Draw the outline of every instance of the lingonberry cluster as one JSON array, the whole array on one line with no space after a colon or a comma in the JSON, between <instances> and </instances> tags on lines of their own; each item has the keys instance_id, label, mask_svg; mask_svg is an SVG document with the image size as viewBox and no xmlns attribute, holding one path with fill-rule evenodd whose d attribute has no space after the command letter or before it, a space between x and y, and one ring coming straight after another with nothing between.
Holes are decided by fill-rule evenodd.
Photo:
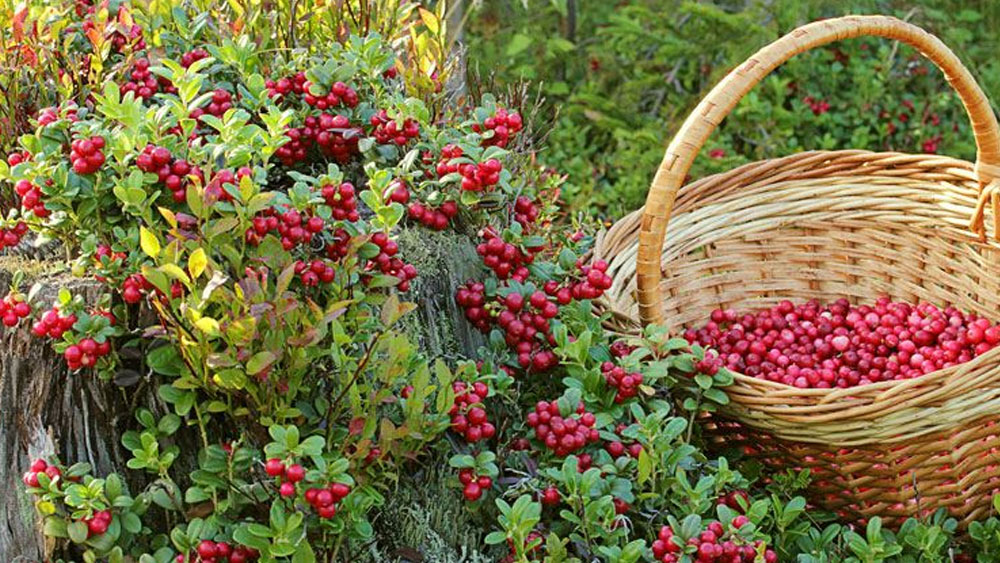
<instances>
[{"instance_id":1,"label":"lingonberry cluster","mask_svg":"<svg viewBox=\"0 0 1000 563\"><path fill-rule=\"evenodd\" d=\"M763 546L760 540L749 542L744 540L734 533L727 533L720 522L711 522L703 531L687 540L687 545L695 547L696 551L690 555L693 560L699 562L711 562L716 561L729 563L750 562L759 561L758 554ZM669 526L662 526L652 546L652 551L655 558L664 563L675 563L685 558L684 547ZM777 553L771 549L763 549L763 559L764 563L778 563ZM737 530L748 524L748 519L740 514L732 522L732 529Z\"/></svg>"},{"instance_id":2,"label":"lingonberry cluster","mask_svg":"<svg viewBox=\"0 0 1000 563\"><path fill-rule=\"evenodd\" d=\"M373 128L371 133L377 143L382 144L394 144L398 146L406 145L408 141L418 138L420 134L420 127L417 121L408 117L403 119L402 125L398 124L396 120L390 118L385 110L380 110L370 117L370 124Z\"/></svg>"},{"instance_id":3,"label":"lingonberry cluster","mask_svg":"<svg viewBox=\"0 0 1000 563\"><path fill-rule=\"evenodd\" d=\"M183 68L188 68L193 64L198 61L209 57L210 55L208 51L202 48L195 48L182 54L180 59L180 63Z\"/></svg>"},{"instance_id":4,"label":"lingonberry cluster","mask_svg":"<svg viewBox=\"0 0 1000 563\"><path fill-rule=\"evenodd\" d=\"M327 239L327 243L325 247L326 256L330 259L335 261L339 261L348 255L350 251L350 247L351 235L343 228L336 228Z\"/></svg>"},{"instance_id":5,"label":"lingonberry cluster","mask_svg":"<svg viewBox=\"0 0 1000 563\"><path fill-rule=\"evenodd\" d=\"M423 203L417 202L411 203L408 208L408 216L428 228L439 231L445 230L448 227L450 220L457 216L459 210L457 202L449 200L444 202L435 208Z\"/></svg>"},{"instance_id":6,"label":"lingonberry cluster","mask_svg":"<svg viewBox=\"0 0 1000 563\"><path fill-rule=\"evenodd\" d=\"M362 134L360 129L351 125L350 119L346 116L324 113L319 116L307 116L302 127L287 129L286 134L290 140L280 147L275 154L284 165L289 166L306 161L309 157L309 150L315 143L323 154L342 164L349 162L354 155L358 154L358 143Z\"/></svg>"},{"instance_id":7,"label":"lingonberry cluster","mask_svg":"<svg viewBox=\"0 0 1000 563\"><path fill-rule=\"evenodd\" d=\"M497 314L496 323L504 332L504 339L508 346L516 352L518 365L525 369L531 369L536 372L543 372L558 364L558 359L553 351L546 348L555 344L549 321L559 314L559 306L554 302L550 301L544 292L535 290L526 300L523 294L514 292L507 294L502 301L503 309Z\"/></svg>"},{"instance_id":8,"label":"lingonberry cluster","mask_svg":"<svg viewBox=\"0 0 1000 563\"><path fill-rule=\"evenodd\" d=\"M162 184L172 195L173 200L178 203L186 202L186 188L189 176L197 177L201 183L205 178L199 167L193 166L186 160L174 157L170 151L165 147L148 144L136 158L136 166L144 172L156 174L158 182Z\"/></svg>"},{"instance_id":9,"label":"lingonberry cluster","mask_svg":"<svg viewBox=\"0 0 1000 563\"><path fill-rule=\"evenodd\" d=\"M353 184L345 181L338 186L331 184L322 185L321 194L326 204L331 208L331 212L333 219L343 221L355 222L359 220L359 214L357 210L356 191Z\"/></svg>"},{"instance_id":10,"label":"lingonberry cluster","mask_svg":"<svg viewBox=\"0 0 1000 563\"><path fill-rule=\"evenodd\" d=\"M234 198L232 189L238 188L241 181L244 177L252 177L253 172L251 168L244 166L238 169L236 173L228 169L223 169L216 172L212 179L205 187L205 192L209 201L222 201L231 202Z\"/></svg>"},{"instance_id":11,"label":"lingonberry cluster","mask_svg":"<svg viewBox=\"0 0 1000 563\"><path fill-rule=\"evenodd\" d=\"M0 301L0 320L5 327L13 327L19 324L21 320L30 316L32 311L30 304L25 300L23 295L11 292Z\"/></svg>"},{"instance_id":12,"label":"lingonberry cluster","mask_svg":"<svg viewBox=\"0 0 1000 563\"><path fill-rule=\"evenodd\" d=\"M398 179L394 179L385 190L385 198L389 201L404 205L408 203L410 199L410 192L405 181Z\"/></svg>"},{"instance_id":13,"label":"lingonberry cluster","mask_svg":"<svg viewBox=\"0 0 1000 563\"><path fill-rule=\"evenodd\" d=\"M464 468L459 471L459 480L463 487L463 495L467 501L472 502L478 501L482 496L484 492L493 487L493 481L491 477L487 475L476 475L472 468Z\"/></svg>"},{"instance_id":14,"label":"lingonberry cluster","mask_svg":"<svg viewBox=\"0 0 1000 563\"><path fill-rule=\"evenodd\" d=\"M22 476L22 481L27 487L36 488L40 486L38 475L44 473L51 480L61 477L61 470L55 465L50 465L44 460L39 458L33 461L29 470Z\"/></svg>"},{"instance_id":15,"label":"lingonberry cluster","mask_svg":"<svg viewBox=\"0 0 1000 563\"><path fill-rule=\"evenodd\" d=\"M63 315L57 307L53 307L42 315L32 326L32 334L38 337L48 337L55 340L61 340L64 333L72 329L78 319L76 315L72 313Z\"/></svg>"},{"instance_id":16,"label":"lingonberry cluster","mask_svg":"<svg viewBox=\"0 0 1000 563\"><path fill-rule=\"evenodd\" d=\"M481 231L482 242L476 246L476 251L482 258L484 265L491 269L498 279L505 280L511 278L522 283L527 279L529 272L526 266L534 261L534 253L529 249L522 249L512 243L506 241L491 228L486 228Z\"/></svg>"},{"instance_id":17,"label":"lingonberry cluster","mask_svg":"<svg viewBox=\"0 0 1000 563\"><path fill-rule=\"evenodd\" d=\"M581 262L577 262L577 267L580 272L582 279L571 284L570 288L573 299L594 299L598 298L608 289L612 286L613 280L606 272L608 265L605 261L599 260L590 265L586 265Z\"/></svg>"},{"instance_id":18,"label":"lingonberry cluster","mask_svg":"<svg viewBox=\"0 0 1000 563\"><path fill-rule=\"evenodd\" d=\"M482 332L487 333L492 329L492 320L491 313L486 307L485 285L480 282L469 281L457 289L455 298L458 305L464 310L464 314L467 320L474 326Z\"/></svg>"},{"instance_id":19,"label":"lingonberry cluster","mask_svg":"<svg viewBox=\"0 0 1000 563\"><path fill-rule=\"evenodd\" d=\"M814 115L818 116L827 112L831 106L826 100L822 100L816 99L810 96L803 97L803 102L808 106Z\"/></svg>"},{"instance_id":20,"label":"lingonberry cluster","mask_svg":"<svg viewBox=\"0 0 1000 563\"><path fill-rule=\"evenodd\" d=\"M504 108L497 108L494 115L485 119L482 123L476 123L472 125L473 131L483 134L482 145L506 148L511 138L521 131L523 124L521 115L516 112L509 112Z\"/></svg>"},{"instance_id":21,"label":"lingonberry cluster","mask_svg":"<svg viewBox=\"0 0 1000 563\"><path fill-rule=\"evenodd\" d=\"M326 487L313 487L306 490L304 497L306 501L315 509L320 518L328 519L332 518L336 515L338 508L338 503L351 492L350 486L339 482L335 482Z\"/></svg>"},{"instance_id":22,"label":"lingonberry cluster","mask_svg":"<svg viewBox=\"0 0 1000 563\"><path fill-rule=\"evenodd\" d=\"M20 242L22 238L28 231L28 225L22 221L17 221L11 226L0 228L0 250L3 250L4 248L17 246Z\"/></svg>"},{"instance_id":23,"label":"lingonberry cluster","mask_svg":"<svg viewBox=\"0 0 1000 563\"><path fill-rule=\"evenodd\" d=\"M256 549L244 546L232 546L227 542L217 542L210 540L202 540L198 545L195 552L187 555L179 554L174 559L175 563L244 563L258 559L260 555Z\"/></svg>"},{"instance_id":24,"label":"lingonberry cluster","mask_svg":"<svg viewBox=\"0 0 1000 563\"><path fill-rule=\"evenodd\" d=\"M20 198L20 202L21 206L24 211L29 211L37 217L42 218L49 216L50 212L46 208L42 199L43 195L40 188L25 178L16 182L14 188L16 193Z\"/></svg>"},{"instance_id":25,"label":"lingonberry cluster","mask_svg":"<svg viewBox=\"0 0 1000 563\"><path fill-rule=\"evenodd\" d=\"M400 280L396 286L399 291L407 291L410 286L410 281L417 276L417 270L414 265L405 263L396 256L398 249L397 243L389 238L385 232L377 232L371 236L371 242L379 247L379 254L369 261L365 268L369 271L377 270L383 274L396 277ZM362 279L367 281L367 277Z\"/></svg>"},{"instance_id":26,"label":"lingonberry cluster","mask_svg":"<svg viewBox=\"0 0 1000 563\"><path fill-rule=\"evenodd\" d=\"M561 503L562 499L561 493L557 487L552 484L541 491L538 496L539 500L544 506L551 507L557 506Z\"/></svg>"},{"instance_id":27,"label":"lingonberry cluster","mask_svg":"<svg viewBox=\"0 0 1000 563\"><path fill-rule=\"evenodd\" d=\"M557 456L564 457L584 448L588 444L599 441L599 432L594 426L596 422L595 414L585 411L585 406L583 402L579 402L574 413L566 416L562 416L558 401L538 401L533 412L529 412L526 418L527 425L534 429L534 437Z\"/></svg>"},{"instance_id":28,"label":"lingonberry cluster","mask_svg":"<svg viewBox=\"0 0 1000 563\"><path fill-rule=\"evenodd\" d=\"M75 344L70 345L64 350L63 355L68 367L72 370L94 367L99 359L109 354L111 350L110 341L106 339L100 342L90 337L86 337L81 339Z\"/></svg>"},{"instance_id":29,"label":"lingonberry cluster","mask_svg":"<svg viewBox=\"0 0 1000 563\"><path fill-rule=\"evenodd\" d=\"M300 260L295 263L294 270L302 284L307 287L314 287L321 283L331 283L335 277L335 271L332 266L323 260L319 259L315 259L310 262Z\"/></svg>"},{"instance_id":30,"label":"lingonberry cluster","mask_svg":"<svg viewBox=\"0 0 1000 563\"><path fill-rule=\"evenodd\" d=\"M122 285L122 297L125 302L129 304L136 304L142 301L144 294L153 289L152 284L141 274L137 273L131 275L126 278Z\"/></svg>"},{"instance_id":31,"label":"lingonberry cluster","mask_svg":"<svg viewBox=\"0 0 1000 563\"><path fill-rule=\"evenodd\" d=\"M177 93L176 87L168 80L163 77L156 76L149 70L150 62L147 58L137 59L129 75L130 80L123 85L121 89L123 93L133 92L136 98L148 99L161 90L166 93Z\"/></svg>"},{"instance_id":32,"label":"lingonberry cluster","mask_svg":"<svg viewBox=\"0 0 1000 563\"><path fill-rule=\"evenodd\" d=\"M309 105L321 111L331 108L342 106L349 108L354 108L359 104L360 99L356 91L345 83L339 81L333 83L325 95L317 94L313 93L314 89L312 83L308 82L304 83L303 96L303 100Z\"/></svg>"},{"instance_id":33,"label":"lingonberry cluster","mask_svg":"<svg viewBox=\"0 0 1000 563\"><path fill-rule=\"evenodd\" d=\"M606 381L609 385L617 390L614 402L621 403L630 398L635 397L638 392L638 386L642 384L643 380L643 375L638 372L628 372L621 366L609 361L604 361L601 366L601 371Z\"/></svg>"},{"instance_id":34,"label":"lingonberry cluster","mask_svg":"<svg viewBox=\"0 0 1000 563\"><path fill-rule=\"evenodd\" d=\"M1000 327L983 318L949 307L943 310L926 303L914 305L881 298L873 305L852 306L845 298L823 307L816 300L798 305L785 301L755 314L739 314L731 310L712 311L710 322L702 328L685 331L687 341L717 350L725 367L734 371L802 388L848 387L882 381L912 378L966 362L1000 344Z\"/></svg>"},{"instance_id":35,"label":"lingonberry cluster","mask_svg":"<svg viewBox=\"0 0 1000 563\"><path fill-rule=\"evenodd\" d=\"M459 172L462 176L461 185L461 190L474 192L487 191L499 182L500 172L503 167L501 162L495 158L491 158L481 163L475 164L467 163L459 166Z\"/></svg>"},{"instance_id":36,"label":"lingonberry cluster","mask_svg":"<svg viewBox=\"0 0 1000 563\"><path fill-rule=\"evenodd\" d=\"M448 413L451 418L451 427L453 431L463 436L467 442L472 443L493 438L496 432L495 426L489 421L482 403L489 395L489 388L484 382L476 382L469 386L464 382L458 381L451 384L455 395L454 402Z\"/></svg>"},{"instance_id":37,"label":"lingonberry cluster","mask_svg":"<svg viewBox=\"0 0 1000 563\"><path fill-rule=\"evenodd\" d=\"M515 201L514 208L514 220L526 229L537 221L540 211L538 207L532 200L525 196L518 196Z\"/></svg>"},{"instance_id":38,"label":"lingonberry cluster","mask_svg":"<svg viewBox=\"0 0 1000 563\"><path fill-rule=\"evenodd\" d=\"M301 96L306 90L308 80L304 72L299 72L290 77L281 78L276 81L271 79L265 80L265 86L268 92L268 96L273 99L279 100L293 93Z\"/></svg>"},{"instance_id":39,"label":"lingonberry cluster","mask_svg":"<svg viewBox=\"0 0 1000 563\"><path fill-rule=\"evenodd\" d=\"M83 175L92 174L98 171L105 161L105 156L102 151L105 145L105 138L98 136L78 139L71 143L71 151L70 158L74 172Z\"/></svg>"},{"instance_id":40,"label":"lingonberry cluster","mask_svg":"<svg viewBox=\"0 0 1000 563\"><path fill-rule=\"evenodd\" d=\"M306 472L303 466L296 463L287 465L281 459L275 458L270 458L265 463L265 471L268 476L275 478L279 485L278 492L283 497L290 497L296 495L296 483L300 482L305 478Z\"/></svg>"},{"instance_id":41,"label":"lingonberry cluster","mask_svg":"<svg viewBox=\"0 0 1000 563\"><path fill-rule=\"evenodd\" d=\"M205 115L210 115L221 118L226 112L233 107L232 100L232 94L228 91L222 88L218 88L212 91L212 95L208 105L203 108L196 108L191 112L190 117L197 120L201 121L201 117Z\"/></svg>"},{"instance_id":42,"label":"lingonberry cluster","mask_svg":"<svg viewBox=\"0 0 1000 563\"><path fill-rule=\"evenodd\" d=\"M245 236L247 243L253 246L259 245L264 236L271 232L276 231L285 250L290 250L299 245L309 245L312 241L314 236L322 232L325 227L325 223L321 217L308 215L304 215L294 208L287 209L283 211L275 208L269 208L254 217L251 228L246 231Z\"/></svg>"},{"instance_id":43,"label":"lingonberry cluster","mask_svg":"<svg viewBox=\"0 0 1000 563\"><path fill-rule=\"evenodd\" d=\"M543 544L543 535L538 531L534 530L529 532L525 539L525 547L535 542L533 546L524 550L524 554L528 556L533 560L537 559L537 554L541 551ZM509 553L504 558L500 560L500 563L514 563L518 560L515 546L513 540L508 537L507 541L509 549Z\"/></svg>"},{"instance_id":44,"label":"lingonberry cluster","mask_svg":"<svg viewBox=\"0 0 1000 563\"><path fill-rule=\"evenodd\" d=\"M28 151L22 151L18 152L17 151L10 153L7 157L7 162L11 168L21 163L30 161L32 157L31 153Z\"/></svg>"}]
</instances>

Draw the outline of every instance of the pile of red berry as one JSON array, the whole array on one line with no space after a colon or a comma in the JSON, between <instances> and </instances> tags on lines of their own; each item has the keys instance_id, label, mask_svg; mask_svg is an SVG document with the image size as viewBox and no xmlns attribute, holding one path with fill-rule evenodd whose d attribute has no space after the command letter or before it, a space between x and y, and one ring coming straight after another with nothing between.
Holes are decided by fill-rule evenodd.
<instances>
[{"instance_id":1,"label":"pile of red berry","mask_svg":"<svg viewBox=\"0 0 1000 563\"><path fill-rule=\"evenodd\" d=\"M82 339L76 344L71 345L66 348L63 353L64 358L68 366L72 370L94 367L99 359L109 354L111 350L110 341L105 339L101 342L97 342L94 338L87 337Z\"/></svg>"},{"instance_id":2,"label":"pile of red berry","mask_svg":"<svg viewBox=\"0 0 1000 563\"><path fill-rule=\"evenodd\" d=\"M463 308L466 319L478 329L482 332L486 333L490 331L492 327L492 320L491 313L486 307L485 284L478 282L469 281L457 289L455 298L458 305Z\"/></svg>"},{"instance_id":3,"label":"pile of red berry","mask_svg":"<svg viewBox=\"0 0 1000 563\"><path fill-rule=\"evenodd\" d=\"M383 274L393 276L400 280L396 287L400 291L407 291L410 286L410 281L417 276L417 270L414 265L405 263L397 257L398 247L397 243L389 238L385 232L377 232L371 236L371 242L379 247L379 254L367 263L366 270L377 270Z\"/></svg>"},{"instance_id":4,"label":"pile of red berry","mask_svg":"<svg viewBox=\"0 0 1000 563\"><path fill-rule=\"evenodd\" d=\"M497 146L502 148L506 148L511 137L515 135L522 129L523 125L522 117L516 112L509 112L504 108L498 108L493 116L485 119L481 124L477 123L472 125L473 131L484 134L482 142L482 146Z\"/></svg>"},{"instance_id":5,"label":"pile of red berry","mask_svg":"<svg viewBox=\"0 0 1000 563\"><path fill-rule=\"evenodd\" d=\"M42 459L36 459L30 467L29 471L24 474L21 481L28 487L36 488L40 486L38 475L42 473L46 474L52 481L61 475L61 471L56 465L50 465Z\"/></svg>"},{"instance_id":6,"label":"pile of red berry","mask_svg":"<svg viewBox=\"0 0 1000 563\"><path fill-rule=\"evenodd\" d=\"M481 233L482 242L477 245L476 251L482 258L484 265L491 269L500 280L506 280L510 278L523 282L527 277L529 273L526 266L534 261L534 254L528 249L523 250L514 244L505 241L491 228L485 228Z\"/></svg>"},{"instance_id":7,"label":"pile of red berry","mask_svg":"<svg viewBox=\"0 0 1000 563\"><path fill-rule=\"evenodd\" d=\"M749 543L734 534L727 534L719 522L711 522L704 531L688 540L687 544L698 548L692 558L698 562L708 562L717 561L730 563L735 562L755 562L763 543L759 540ZM676 563L684 557L684 550L670 526L662 526L652 546L652 551L655 558L664 563ZM766 548L763 553L763 562L768 563L777 563L778 559L776 552ZM734 529L739 529L748 523L748 519L742 515L736 517L731 524Z\"/></svg>"},{"instance_id":8,"label":"pile of red berry","mask_svg":"<svg viewBox=\"0 0 1000 563\"><path fill-rule=\"evenodd\" d=\"M5 327L13 327L19 324L20 320L31 316L31 305L20 295L12 293L4 297L0 302L0 320Z\"/></svg>"},{"instance_id":9,"label":"pile of red berry","mask_svg":"<svg viewBox=\"0 0 1000 563\"><path fill-rule=\"evenodd\" d=\"M599 432L594 426L596 419L592 413L586 411L583 401L578 404L575 413L565 417L561 415L559 406L557 401L548 402L544 401L538 401L533 412L528 413L526 421L529 427L534 429L535 437L557 456L565 457L583 448L588 444L599 441Z\"/></svg>"},{"instance_id":10,"label":"pile of red berry","mask_svg":"<svg viewBox=\"0 0 1000 563\"><path fill-rule=\"evenodd\" d=\"M604 361L601 366L602 374L609 385L617 390L615 398L615 403L622 403L627 399L636 396L638 391L638 387L643 381L643 375L638 372L628 372L622 367L610 361Z\"/></svg>"},{"instance_id":11,"label":"pile of red berry","mask_svg":"<svg viewBox=\"0 0 1000 563\"><path fill-rule=\"evenodd\" d=\"M41 189L28 180L23 179L15 182L15 193L19 196L22 209L29 211L39 218L45 218L50 214L49 210L45 208L42 198L43 195Z\"/></svg>"},{"instance_id":12,"label":"pile of red berry","mask_svg":"<svg viewBox=\"0 0 1000 563\"><path fill-rule=\"evenodd\" d=\"M441 150L441 155L440 159L437 163L435 168L438 178L442 178L449 174L454 173L459 171L459 163L452 162L452 159L456 159L462 157L464 153L462 148L453 144L446 144ZM425 155L426 159L430 159L430 163L433 163L433 154L429 153Z\"/></svg>"},{"instance_id":13,"label":"pile of red berry","mask_svg":"<svg viewBox=\"0 0 1000 563\"><path fill-rule=\"evenodd\" d=\"M74 172L83 175L92 174L98 171L105 161L105 156L102 151L105 145L105 141L103 137L97 136L89 138L77 139L71 143L71 154L70 156Z\"/></svg>"},{"instance_id":14,"label":"pile of red berry","mask_svg":"<svg viewBox=\"0 0 1000 563\"><path fill-rule=\"evenodd\" d=\"M476 382L469 386L464 382L458 381L451 384L455 395L454 403L449 411L452 430L464 437L467 442L472 443L493 438L496 432L495 426L488 421L487 414L481 403L489 394L489 387L484 382Z\"/></svg>"},{"instance_id":15,"label":"pile of red berry","mask_svg":"<svg viewBox=\"0 0 1000 563\"><path fill-rule=\"evenodd\" d=\"M209 57L211 55L205 49L199 48L195 48L190 51L183 53L180 59L181 67L188 68L193 64L198 61Z\"/></svg>"},{"instance_id":16,"label":"pile of red berry","mask_svg":"<svg viewBox=\"0 0 1000 563\"><path fill-rule=\"evenodd\" d=\"M830 103L825 100L816 99L810 96L803 97L803 102L807 105L814 115L818 116L827 112L831 107Z\"/></svg>"},{"instance_id":17,"label":"pile of red berry","mask_svg":"<svg viewBox=\"0 0 1000 563\"><path fill-rule=\"evenodd\" d=\"M463 487L463 494L466 500L470 502L474 502L480 499L484 491L489 490L493 485L493 479L487 475L476 476L472 468L462 468L459 473L459 480Z\"/></svg>"},{"instance_id":18,"label":"pile of red berry","mask_svg":"<svg viewBox=\"0 0 1000 563\"><path fill-rule=\"evenodd\" d=\"M199 167L193 166L184 159L175 159L168 148L148 144L136 158L136 166L144 172L157 174L157 179L172 195L174 202L181 203L186 202L186 189L188 175L193 175L203 181L204 177Z\"/></svg>"},{"instance_id":19,"label":"pile of red berry","mask_svg":"<svg viewBox=\"0 0 1000 563\"><path fill-rule=\"evenodd\" d=\"M308 488L304 496L306 501L313 507L321 518L328 519L333 518L337 512L337 504L351 492L351 488L345 484L335 482L324 488Z\"/></svg>"},{"instance_id":20,"label":"pile of red berry","mask_svg":"<svg viewBox=\"0 0 1000 563\"><path fill-rule=\"evenodd\" d=\"M28 231L28 227L26 223L22 221L17 221L13 226L9 227L0 228L0 250L9 247L13 247L19 244L22 238Z\"/></svg>"},{"instance_id":21,"label":"pile of red berry","mask_svg":"<svg viewBox=\"0 0 1000 563\"><path fill-rule=\"evenodd\" d=\"M436 209L422 203L416 202L410 204L408 208L408 216L428 228L439 231L443 231L448 227L450 220L457 216L459 209L457 203L452 200L444 202Z\"/></svg>"},{"instance_id":22,"label":"pile of red berry","mask_svg":"<svg viewBox=\"0 0 1000 563\"><path fill-rule=\"evenodd\" d=\"M312 83L306 82L303 86L303 100L309 105L321 111L331 108L342 106L349 108L353 108L357 106L360 100L357 92L346 84L338 81L333 84L325 95L314 95L311 91Z\"/></svg>"},{"instance_id":23,"label":"pile of red berry","mask_svg":"<svg viewBox=\"0 0 1000 563\"><path fill-rule=\"evenodd\" d=\"M733 371L802 388L848 387L876 382L912 378L966 362L1000 344L1000 327L983 318L949 307L943 310L926 303L914 305L881 298L873 305L852 306L845 298L824 307L814 300L797 306L786 300L769 309L755 313L739 314L731 310L715 310L706 326L684 332L688 341L717 351L720 359L707 361L700 371L715 370L719 363Z\"/></svg>"},{"instance_id":24,"label":"pile of red berry","mask_svg":"<svg viewBox=\"0 0 1000 563\"><path fill-rule=\"evenodd\" d=\"M378 144L394 144L398 146L403 146L410 140L418 138L420 133L419 123L415 120L411 118L405 118L402 125L397 124L396 120L390 119L385 110L380 110L370 117L370 123L373 128L372 135Z\"/></svg>"},{"instance_id":25,"label":"pile of red berry","mask_svg":"<svg viewBox=\"0 0 1000 563\"><path fill-rule=\"evenodd\" d=\"M333 219L340 221L345 220L351 222L355 222L359 220L359 214L357 210L356 191L354 186L349 182L344 181L338 186L327 184L321 187L321 193L327 205L331 208L331 212Z\"/></svg>"},{"instance_id":26,"label":"pile of red berry","mask_svg":"<svg viewBox=\"0 0 1000 563\"><path fill-rule=\"evenodd\" d=\"M331 283L335 277L335 272L332 266L323 260L319 259L315 259L310 262L306 262L301 260L296 261L294 269L302 284L307 287L314 287L321 283Z\"/></svg>"}]
</instances>

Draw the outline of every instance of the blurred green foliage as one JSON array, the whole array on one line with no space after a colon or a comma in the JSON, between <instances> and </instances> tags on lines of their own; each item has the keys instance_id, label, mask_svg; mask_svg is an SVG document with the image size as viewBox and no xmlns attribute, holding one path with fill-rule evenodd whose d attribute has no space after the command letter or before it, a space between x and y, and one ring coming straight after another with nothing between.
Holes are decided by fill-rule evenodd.
<instances>
[{"instance_id":1,"label":"blurred green foliage","mask_svg":"<svg viewBox=\"0 0 1000 563\"><path fill-rule=\"evenodd\" d=\"M570 210L615 218L642 205L647 188L668 141L700 98L731 69L759 48L797 26L816 19L851 14L877 13L895 15L935 33L959 55L995 102L1000 94L1000 68L996 59L1000 3L990 0L905 2L888 0L855 0L832 2L792 0L719 0L705 3L688 0L639 0L612 2L596 0L496 0L484 3L465 28L471 70L490 76L501 85L529 81L541 83L544 114L554 124L540 159L571 176L566 192ZM935 152L972 160L976 150L965 113L939 71L909 47L877 38L862 38L834 44L799 56L782 67L750 93L710 139L691 172L695 178L752 161L780 156L803 150L860 148L914 152Z\"/></svg>"}]
</instances>

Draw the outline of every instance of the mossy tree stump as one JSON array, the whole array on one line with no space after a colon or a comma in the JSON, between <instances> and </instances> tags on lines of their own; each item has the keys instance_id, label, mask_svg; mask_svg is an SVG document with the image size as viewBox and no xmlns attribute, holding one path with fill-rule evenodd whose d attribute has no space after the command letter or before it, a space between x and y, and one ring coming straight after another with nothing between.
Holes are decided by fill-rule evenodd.
<instances>
[{"instance_id":1,"label":"mossy tree stump","mask_svg":"<svg viewBox=\"0 0 1000 563\"><path fill-rule=\"evenodd\" d=\"M134 493L144 485L143 476L124 468L130 453L121 446L122 434L137 427L133 412L142 406L160 415L167 411L155 392L159 382L147 373L127 388L102 380L87 372L69 373L62 358L52 350L49 342L32 336L24 323L16 330L0 330L0 518L0 561L46 561L54 546L46 545L32 500L24 491L21 479L34 457L54 455L65 463L88 462L99 476L116 470L127 477ZM449 360L473 356L485 339L467 323L453 298L455 290L468 279L479 275L479 260L468 236L451 232L441 233L409 228L400 235L401 256L418 267L419 275L410 292L404 297L418 304L418 309L404 320L407 330L429 357ZM66 269L57 263L33 262L0 255L0 294L5 294L13 271L25 268L40 286L34 301L35 308L48 308L62 287L94 299L101 290L96 282L76 279L54 271ZM448 529L428 531L426 545L406 546L418 551L432 548L441 558L442 540L459 554L468 537L459 535L452 522ZM190 465L198 448L195 444L183 450L188 458L176 463ZM401 556L372 556L375 561L398 561ZM390 554L400 546L384 546Z\"/></svg>"}]
</instances>

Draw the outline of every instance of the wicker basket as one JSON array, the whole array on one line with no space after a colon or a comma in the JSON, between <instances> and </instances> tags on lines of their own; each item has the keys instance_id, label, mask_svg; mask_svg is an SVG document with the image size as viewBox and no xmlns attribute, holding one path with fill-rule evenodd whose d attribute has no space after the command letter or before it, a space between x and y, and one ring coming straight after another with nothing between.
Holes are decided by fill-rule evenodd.
<instances>
[{"instance_id":1,"label":"wicker basket","mask_svg":"<svg viewBox=\"0 0 1000 563\"><path fill-rule=\"evenodd\" d=\"M1000 320L1000 245L993 241L1000 229L984 221L986 206L992 207L993 223L1000 217L1000 130L986 97L956 56L934 36L900 20L878 16L855 16L809 23L766 47L729 74L696 108L668 147L643 208L622 219L599 239L594 256L607 260L615 281L605 300L613 329L632 334L644 324L661 323L674 330L705 323L714 308L761 309L783 300L848 298L854 302L871 302L883 294L902 301L950 305ZM1000 351L999 347L967 363L910 380L885 382L847 389L801 389L739 374L728 390L732 403L705 425L710 436L719 445L739 447L774 468L812 468L812 500L853 520L879 515L890 525L944 506L965 524L988 513L992 494L1000 489L1000 433L993 423L1000 419ZM807 152L748 165L680 187L691 165L710 133L757 82L793 55L834 40L873 34L911 44L940 67L959 95L971 119L978 148L977 164L940 156L846 150Z\"/></svg>"}]
</instances>

